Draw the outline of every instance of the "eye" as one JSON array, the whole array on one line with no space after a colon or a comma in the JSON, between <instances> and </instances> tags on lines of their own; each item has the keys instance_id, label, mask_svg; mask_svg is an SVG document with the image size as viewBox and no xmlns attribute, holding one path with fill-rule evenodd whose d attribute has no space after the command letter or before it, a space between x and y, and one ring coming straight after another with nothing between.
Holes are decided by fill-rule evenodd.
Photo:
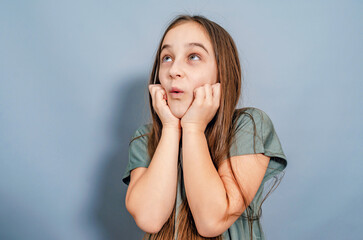
<instances>
[{"instance_id":1,"label":"eye","mask_svg":"<svg viewBox=\"0 0 363 240\"><path fill-rule=\"evenodd\" d=\"M191 54L190 57L194 57L193 56L198 58L200 61L200 59L199 55L195 54Z\"/></svg>"},{"instance_id":2,"label":"eye","mask_svg":"<svg viewBox=\"0 0 363 240\"><path fill-rule=\"evenodd\" d=\"M162 62L164 62L164 59L168 57L171 57L167 55L166 54L163 58L162 56Z\"/></svg>"}]
</instances>

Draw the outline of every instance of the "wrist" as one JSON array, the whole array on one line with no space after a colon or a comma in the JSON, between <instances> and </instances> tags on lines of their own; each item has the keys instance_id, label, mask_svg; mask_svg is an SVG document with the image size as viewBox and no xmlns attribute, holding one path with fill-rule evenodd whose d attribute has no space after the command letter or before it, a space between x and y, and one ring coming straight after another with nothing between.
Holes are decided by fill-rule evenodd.
<instances>
[{"instance_id":1,"label":"wrist","mask_svg":"<svg viewBox=\"0 0 363 240\"><path fill-rule=\"evenodd\" d=\"M181 134L181 128L180 128L176 126L166 125L162 127L162 131L163 133L167 133L176 134L180 136Z\"/></svg>"},{"instance_id":2,"label":"wrist","mask_svg":"<svg viewBox=\"0 0 363 240\"><path fill-rule=\"evenodd\" d=\"M169 129L180 130L181 132L181 125L180 121L177 123L168 123L162 124L162 129Z\"/></svg>"},{"instance_id":3,"label":"wrist","mask_svg":"<svg viewBox=\"0 0 363 240\"><path fill-rule=\"evenodd\" d=\"M195 124L184 124L182 127L183 134L184 133L203 133L204 135L205 131L205 127Z\"/></svg>"}]
</instances>

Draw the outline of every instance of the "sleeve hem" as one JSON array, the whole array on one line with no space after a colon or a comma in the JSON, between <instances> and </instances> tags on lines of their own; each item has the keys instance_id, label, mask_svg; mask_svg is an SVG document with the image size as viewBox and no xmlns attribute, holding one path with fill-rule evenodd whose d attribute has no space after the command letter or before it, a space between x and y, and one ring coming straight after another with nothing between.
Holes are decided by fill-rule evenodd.
<instances>
[{"instance_id":1,"label":"sleeve hem","mask_svg":"<svg viewBox=\"0 0 363 240\"><path fill-rule=\"evenodd\" d=\"M138 163L140 164L135 164L132 168L128 169L124 174L122 178L122 181L127 185L129 185L130 181L130 174L132 170L139 167L143 167L147 168L149 166L144 164L145 163Z\"/></svg>"}]
</instances>

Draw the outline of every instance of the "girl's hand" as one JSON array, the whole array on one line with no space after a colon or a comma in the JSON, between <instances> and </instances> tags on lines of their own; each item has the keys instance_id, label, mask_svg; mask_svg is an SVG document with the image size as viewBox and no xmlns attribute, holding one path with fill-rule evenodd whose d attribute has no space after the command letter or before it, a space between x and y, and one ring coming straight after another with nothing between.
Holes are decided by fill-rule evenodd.
<instances>
[{"instance_id":1,"label":"girl's hand","mask_svg":"<svg viewBox=\"0 0 363 240\"><path fill-rule=\"evenodd\" d=\"M187 111L184 115L181 120L181 127L184 129L191 128L194 130L199 130L204 132L208 124L212 119L215 115L219 107L220 103L220 82L212 85L208 84L202 86L194 89L194 99L191 105Z\"/></svg>"},{"instance_id":2,"label":"girl's hand","mask_svg":"<svg viewBox=\"0 0 363 240\"><path fill-rule=\"evenodd\" d=\"M170 109L168 105L167 104L167 95L165 89L160 85L162 84L150 84L149 87L149 91L151 95L152 99L152 105L154 109L158 115L163 125L163 127L171 127L179 129L181 128L180 123L180 119L176 117L172 114Z\"/></svg>"}]
</instances>

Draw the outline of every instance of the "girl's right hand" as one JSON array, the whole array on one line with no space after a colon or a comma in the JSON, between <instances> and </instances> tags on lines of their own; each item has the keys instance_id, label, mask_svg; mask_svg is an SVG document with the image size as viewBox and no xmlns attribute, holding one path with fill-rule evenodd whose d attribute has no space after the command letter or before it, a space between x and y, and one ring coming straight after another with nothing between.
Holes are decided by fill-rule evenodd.
<instances>
[{"instance_id":1,"label":"girl's right hand","mask_svg":"<svg viewBox=\"0 0 363 240\"><path fill-rule=\"evenodd\" d=\"M154 109L158 115L163 125L163 127L174 127L181 130L180 119L174 116L171 111L167 103L167 94L165 90L161 85L162 84L151 84L148 86L152 99L152 105Z\"/></svg>"}]
</instances>

